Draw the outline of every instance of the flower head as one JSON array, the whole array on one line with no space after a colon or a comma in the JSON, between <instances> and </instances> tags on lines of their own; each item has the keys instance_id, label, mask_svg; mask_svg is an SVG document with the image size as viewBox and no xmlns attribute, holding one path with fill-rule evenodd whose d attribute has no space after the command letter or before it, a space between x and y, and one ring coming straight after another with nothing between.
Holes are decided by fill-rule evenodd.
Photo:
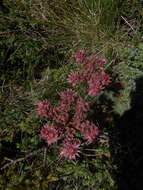
<instances>
[{"instance_id":1,"label":"flower head","mask_svg":"<svg viewBox=\"0 0 143 190\"><path fill-rule=\"evenodd\" d=\"M79 99L78 97L76 104L77 102L76 108L76 112L87 112L90 108L91 103L90 102L86 102L80 97Z\"/></svg>"},{"instance_id":2,"label":"flower head","mask_svg":"<svg viewBox=\"0 0 143 190\"><path fill-rule=\"evenodd\" d=\"M89 143L91 143L95 141L99 135L99 130L92 122L91 124L88 120L86 121L82 124L81 132L84 137L87 141Z\"/></svg>"},{"instance_id":3,"label":"flower head","mask_svg":"<svg viewBox=\"0 0 143 190\"><path fill-rule=\"evenodd\" d=\"M53 123L50 127L47 123L41 130L40 133L40 137L45 140L48 144L49 145L50 145L55 142L60 138L57 130L55 125Z\"/></svg>"},{"instance_id":4,"label":"flower head","mask_svg":"<svg viewBox=\"0 0 143 190\"><path fill-rule=\"evenodd\" d=\"M95 85L94 87L89 90L88 95L93 97L96 96L97 96L103 92L102 89L102 87L100 86Z\"/></svg>"},{"instance_id":5,"label":"flower head","mask_svg":"<svg viewBox=\"0 0 143 190\"><path fill-rule=\"evenodd\" d=\"M78 139L72 139L72 142L69 141L69 138L66 143L66 140L63 144L63 147L61 151L60 156L64 157L68 159L75 159L77 155L78 157L80 152L79 150L80 142Z\"/></svg>"},{"instance_id":6,"label":"flower head","mask_svg":"<svg viewBox=\"0 0 143 190\"><path fill-rule=\"evenodd\" d=\"M100 95L103 91L103 90L105 87L106 86L110 83L110 76L108 75L103 71L99 73L92 74L90 80L88 81L89 89L88 95L89 94L91 96L96 96Z\"/></svg>"},{"instance_id":7,"label":"flower head","mask_svg":"<svg viewBox=\"0 0 143 190\"><path fill-rule=\"evenodd\" d=\"M71 85L74 87L78 86L77 85L77 84L84 81L83 75L82 74L78 72L73 72L75 73L71 73L68 77L68 82L73 84Z\"/></svg>"},{"instance_id":8,"label":"flower head","mask_svg":"<svg viewBox=\"0 0 143 190\"><path fill-rule=\"evenodd\" d=\"M102 81L102 85L106 86L110 84L109 83L111 82L111 80L110 76L103 71L101 73Z\"/></svg>"},{"instance_id":9,"label":"flower head","mask_svg":"<svg viewBox=\"0 0 143 190\"><path fill-rule=\"evenodd\" d=\"M76 57L76 62L78 62L82 63L86 61L87 60L87 56L84 51L85 50L81 50L76 54L75 59Z\"/></svg>"},{"instance_id":10,"label":"flower head","mask_svg":"<svg viewBox=\"0 0 143 190\"><path fill-rule=\"evenodd\" d=\"M61 98L61 104L64 105L69 105L69 106L74 102L75 98L75 94L71 89L67 89L67 90L63 92L60 94Z\"/></svg>"},{"instance_id":11,"label":"flower head","mask_svg":"<svg viewBox=\"0 0 143 190\"><path fill-rule=\"evenodd\" d=\"M51 104L50 104L46 101L42 101L38 103L38 115L41 115L47 117L51 117L53 112L53 110Z\"/></svg>"},{"instance_id":12,"label":"flower head","mask_svg":"<svg viewBox=\"0 0 143 190\"><path fill-rule=\"evenodd\" d=\"M56 123L59 123L65 125L67 122L69 118L69 113L68 115L67 110L63 110L63 107L61 106L57 107L55 107L53 111L53 116L54 114L53 118L55 122L56 120ZM69 109L68 107L67 109Z\"/></svg>"}]
</instances>

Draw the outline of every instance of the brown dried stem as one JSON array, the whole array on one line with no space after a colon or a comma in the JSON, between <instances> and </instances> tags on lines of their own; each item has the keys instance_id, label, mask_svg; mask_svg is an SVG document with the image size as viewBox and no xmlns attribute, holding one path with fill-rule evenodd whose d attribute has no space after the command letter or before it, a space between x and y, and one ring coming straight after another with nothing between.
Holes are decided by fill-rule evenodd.
<instances>
[{"instance_id":1,"label":"brown dried stem","mask_svg":"<svg viewBox=\"0 0 143 190\"><path fill-rule=\"evenodd\" d=\"M16 159L17 160L8 159L10 158L6 158L4 159L9 161L11 162L6 164L1 168L0 169L1 170L3 170L12 165L14 165L19 162L24 161L30 157L37 155L39 152L45 151L45 147L43 148L41 148L30 153L25 155L24 157Z\"/></svg>"}]
</instances>

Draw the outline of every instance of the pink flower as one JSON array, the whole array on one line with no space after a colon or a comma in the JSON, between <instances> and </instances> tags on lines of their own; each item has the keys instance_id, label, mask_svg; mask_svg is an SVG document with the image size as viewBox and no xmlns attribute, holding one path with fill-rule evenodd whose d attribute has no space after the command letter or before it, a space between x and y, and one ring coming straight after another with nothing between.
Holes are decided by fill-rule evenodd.
<instances>
[{"instance_id":1,"label":"pink flower","mask_svg":"<svg viewBox=\"0 0 143 190\"><path fill-rule=\"evenodd\" d=\"M103 91L99 88L95 88L97 87L94 88L90 90L89 91L88 95L92 97L97 96Z\"/></svg>"},{"instance_id":2,"label":"pink flower","mask_svg":"<svg viewBox=\"0 0 143 190\"><path fill-rule=\"evenodd\" d=\"M67 143L66 140L63 144L63 147L61 151L60 156L64 157L68 159L75 159L77 155L78 157L80 152L79 150L80 142L78 139L76 139L72 140L74 139L71 140L74 142L70 142L68 138Z\"/></svg>"},{"instance_id":3,"label":"pink flower","mask_svg":"<svg viewBox=\"0 0 143 190\"><path fill-rule=\"evenodd\" d=\"M68 134L68 136L70 136L70 138L72 137L73 139L76 132L76 131L74 128L71 127L72 126L72 123L69 123L69 125L66 126L66 128L65 128L66 132ZM72 140L72 139L69 139ZM71 125L71 126L70 125Z\"/></svg>"},{"instance_id":4,"label":"pink flower","mask_svg":"<svg viewBox=\"0 0 143 190\"><path fill-rule=\"evenodd\" d=\"M82 122L81 132L84 137L87 141L89 143L91 143L96 140L99 135L99 130L92 122L91 124L88 120L86 121L83 123Z\"/></svg>"},{"instance_id":5,"label":"pink flower","mask_svg":"<svg viewBox=\"0 0 143 190\"><path fill-rule=\"evenodd\" d=\"M86 116L85 112L87 112L90 108L91 103L89 102L85 102L81 97L79 98L78 98L76 102L75 113L73 116L72 121L72 123L76 129L79 129L80 127L80 123L85 120L87 116Z\"/></svg>"},{"instance_id":6,"label":"pink flower","mask_svg":"<svg viewBox=\"0 0 143 190\"><path fill-rule=\"evenodd\" d=\"M101 73L102 81L102 85L106 85L104 86L110 85L108 84L112 81L111 80L110 76L103 71Z\"/></svg>"},{"instance_id":7,"label":"pink flower","mask_svg":"<svg viewBox=\"0 0 143 190\"><path fill-rule=\"evenodd\" d=\"M75 98L75 94L71 89L67 89L66 91L61 93L60 95L61 97L61 101L62 105L64 104L68 105L66 104L70 105L74 102Z\"/></svg>"},{"instance_id":8,"label":"pink flower","mask_svg":"<svg viewBox=\"0 0 143 190\"><path fill-rule=\"evenodd\" d=\"M95 63L97 59L97 57L93 58L93 59L89 61L84 63L82 66L82 67L85 73L86 72L91 73L95 71L96 68L96 64Z\"/></svg>"},{"instance_id":9,"label":"pink flower","mask_svg":"<svg viewBox=\"0 0 143 190\"><path fill-rule=\"evenodd\" d=\"M106 58L102 60L103 64L107 64L108 60L107 58Z\"/></svg>"},{"instance_id":10,"label":"pink flower","mask_svg":"<svg viewBox=\"0 0 143 190\"><path fill-rule=\"evenodd\" d=\"M50 127L47 123L41 130L40 133L40 137L45 140L48 144L49 145L50 145L58 140L60 137L55 125L53 124L52 123Z\"/></svg>"},{"instance_id":11,"label":"pink flower","mask_svg":"<svg viewBox=\"0 0 143 190\"><path fill-rule=\"evenodd\" d=\"M76 54L75 59L76 57L76 62L78 62L82 63L86 61L87 61L87 57L86 59L87 56L84 51L85 50L81 50Z\"/></svg>"},{"instance_id":12,"label":"pink flower","mask_svg":"<svg viewBox=\"0 0 143 190\"><path fill-rule=\"evenodd\" d=\"M76 85L84 80L84 78L83 78L81 73L77 72L73 73L71 73L68 77L68 82L71 83L72 83L73 87L76 87Z\"/></svg>"},{"instance_id":13,"label":"pink flower","mask_svg":"<svg viewBox=\"0 0 143 190\"><path fill-rule=\"evenodd\" d=\"M78 97L76 104L77 102L76 108L76 112L87 112L89 110L90 106L90 102L86 102L80 97L79 99Z\"/></svg>"},{"instance_id":14,"label":"pink flower","mask_svg":"<svg viewBox=\"0 0 143 190\"><path fill-rule=\"evenodd\" d=\"M93 87L89 89L88 95L94 97L92 96L97 96L103 92L103 87L100 85L97 85L93 86Z\"/></svg>"},{"instance_id":15,"label":"pink flower","mask_svg":"<svg viewBox=\"0 0 143 190\"><path fill-rule=\"evenodd\" d=\"M94 55L91 60L91 62L98 63L100 61L98 56L96 55Z\"/></svg>"},{"instance_id":16,"label":"pink flower","mask_svg":"<svg viewBox=\"0 0 143 190\"><path fill-rule=\"evenodd\" d=\"M108 60L106 58L101 60L97 57L95 55L95 59L94 57L92 58L97 60L95 60L96 64L96 67L100 68L103 67L104 69L103 65L106 64L107 64Z\"/></svg>"},{"instance_id":17,"label":"pink flower","mask_svg":"<svg viewBox=\"0 0 143 190\"><path fill-rule=\"evenodd\" d=\"M72 119L72 123L76 124L75 125L75 128L77 128L81 122L85 120L87 116L86 115L85 113L80 111L81 112L75 112L75 113Z\"/></svg>"},{"instance_id":18,"label":"pink flower","mask_svg":"<svg viewBox=\"0 0 143 190\"><path fill-rule=\"evenodd\" d=\"M97 72L96 74L92 74L91 79L88 81L89 89L88 95L93 96L97 96L102 93L103 87L102 83L101 82L101 77Z\"/></svg>"},{"instance_id":19,"label":"pink flower","mask_svg":"<svg viewBox=\"0 0 143 190\"><path fill-rule=\"evenodd\" d=\"M53 119L58 123L65 125L67 122L69 118L69 113L68 115L67 110L63 110L63 107L60 106L53 109L53 115L54 113Z\"/></svg>"},{"instance_id":20,"label":"pink flower","mask_svg":"<svg viewBox=\"0 0 143 190\"><path fill-rule=\"evenodd\" d=\"M90 80L88 81L89 89L88 95L93 96L97 96L102 93L104 88L105 88L105 86L109 85L110 81L110 76L108 75L103 71L99 73L92 74Z\"/></svg>"},{"instance_id":21,"label":"pink flower","mask_svg":"<svg viewBox=\"0 0 143 190\"><path fill-rule=\"evenodd\" d=\"M51 104L50 104L46 101L41 101L43 102L39 102L38 105L38 115L41 115L47 117L51 117L53 113L51 112L53 112Z\"/></svg>"},{"instance_id":22,"label":"pink flower","mask_svg":"<svg viewBox=\"0 0 143 190\"><path fill-rule=\"evenodd\" d=\"M68 113L69 112L71 108L71 104L66 104L61 101L61 105L59 107L61 111L59 112L64 112Z\"/></svg>"}]
</instances>

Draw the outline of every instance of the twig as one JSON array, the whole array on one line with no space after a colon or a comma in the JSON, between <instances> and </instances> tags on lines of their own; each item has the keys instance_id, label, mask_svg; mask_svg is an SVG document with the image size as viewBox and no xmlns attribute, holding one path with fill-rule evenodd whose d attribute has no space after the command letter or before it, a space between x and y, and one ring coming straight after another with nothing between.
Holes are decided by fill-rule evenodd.
<instances>
[{"instance_id":1,"label":"twig","mask_svg":"<svg viewBox=\"0 0 143 190\"><path fill-rule=\"evenodd\" d=\"M130 23L122 16L121 17L132 30L136 33L136 32Z\"/></svg>"},{"instance_id":2,"label":"twig","mask_svg":"<svg viewBox=\"0 0 143 190\"><path fill-rule=\"evenodd\" d=\"M5 159L10 161L11 162L6 164L1 168L0 169L1 170L3 170L12 165L14 165L19 162L23 161L29 158L30 157L34 156L38 153L43 151L45 148L46 147L39 149L32 152L26 155L24 156L26 157L19 158L15 160L12 160L8 158L5 158Z\"/></svg>"},{"instance_id":3,"label":"twig","mask_svg":"<svg viewBox=\"0 0 143 190\"><path fill-rule=\"evenodd\" d=\"M48 168L55 162L61 160L61 157L58 157L58 158L52 161L47 167Z\"/></svg>"},{"instance_id":4,"label":"twig","mask_svg":"<svg viewBox=\"0 0 143 190\"><path fill-rule=\"evenodd\" d=\"M4 160L8 161L13 162L13 160L6 157L4 157Z\"/></svg>"},{"instance_id":5,"label":"twig","mask_svg":"<svg viewBox=\"0 0 143 190\"><path fill-rule=\"evenodd\" d=\"M103 154L87 154L82 152L83 155L89 157L98 157L102 155Z\"/></svg>"},{"instance_id":6,"label":"twig","mask_svg":"<svg viewBox=\"0 0 143 190\"><path fill-rule=\"evenodd\" d=\"M46 166L47 154L47 147L44 148L44 153L43 166L44 168Z\"/></svg>"},{"instance_id":7,"label":"twig","mask_svg":"<svg viewBox=\"0 0 143 190\"><path fill-rule=\"evenodd\" d=\"M4 79L2 83L2 93L4 91L3 88L4 88L4 84L6 79Z\"/></svg>"}]
</instances>

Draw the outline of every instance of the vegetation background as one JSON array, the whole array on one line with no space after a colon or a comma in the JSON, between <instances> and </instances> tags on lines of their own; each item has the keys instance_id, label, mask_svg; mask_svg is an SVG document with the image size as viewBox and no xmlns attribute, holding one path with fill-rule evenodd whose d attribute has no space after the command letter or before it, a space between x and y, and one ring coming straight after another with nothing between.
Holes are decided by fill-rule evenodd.
<instances>
[{"instance_id":1,"label":"vegetation background","mask_svg":"<svg viewBox=\"0 0 143 190\"><path fill-rule=\"evenodd\" d=\"M141 189L141 172L136 176L134 175L139 167L143 156L141 150L142 139L138 135L134 136L134 129L128 135L129 110L134 110L131 117L136 113L135 121L141 121L141 109L136 108L137 98L141 100L142 90L142 80L140 79L143 75L143 0L137 0L59 0L20 0L1 0L0 3L0 169L0 190L20 190L24 189L31 190L79 190L94 190ZM44 119L36 116L36 106L39 100L49 99L54 105L59 98L58 93L67 87L66 79L68 75L74 68L74 54L83 48L90 56L97 54L101 58L108 58L107 70L110 74L112 78L112 83L103 96L98 99L94 113L102 131L104 132L104 137L97 142L85 148L80 158L73 162L68 162L63 160L57 156L57 148L47 148L45 143L38 136L43 123ZM131 158L131 163L128 164L126 157ZM135 122L134 126L143 125L139 122ZM124 179L120 177L124 170ZM139 132L139 128L134 128Z\"/></svg>"}]
</instances>

